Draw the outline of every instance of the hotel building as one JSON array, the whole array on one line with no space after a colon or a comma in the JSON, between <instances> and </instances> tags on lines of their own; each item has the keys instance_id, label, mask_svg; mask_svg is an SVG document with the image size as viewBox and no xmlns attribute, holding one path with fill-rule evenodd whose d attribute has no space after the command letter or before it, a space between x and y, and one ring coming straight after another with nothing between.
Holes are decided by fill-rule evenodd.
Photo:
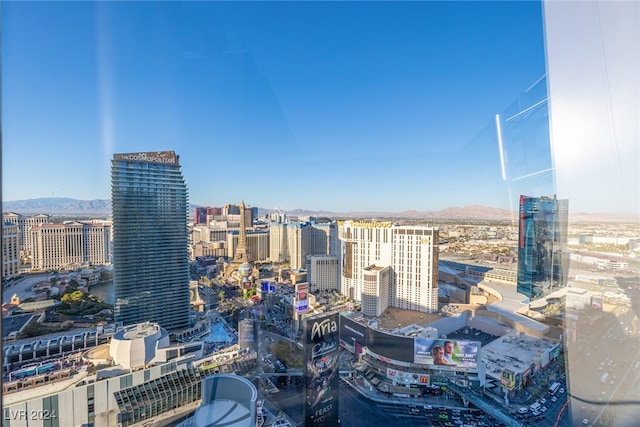
<instances>
[{"instance_id":1,"label":"hotel building","mask_svg":"<svg viewBox=\"0 0 640 427\"><path fill-rule=\"evenodd\" d=\"M517 291L533 300L540 298L558 289L566 286L568 276L569 256L567 248L568 200L559 200L554 197L530 197L524 195L520 197L519 214L518 274L517 281Z\"/></svg>"},{"instance_id":2,"label":"hotel building","mask_svg":"<svg viewBox=\"0 0 640 427\"><path fill-rule=\"evenodd\" d=\"M306 265L306 259L308 255L319 255L330 254L337 255L338 249L337 228L336 223L332 221L312 218L308 221L287 221L279 215L272 215L269 225L270 239L270 261L275 262L289 261L292 269L303 269Z\"/></svg>"},{"instance_id":3,"label":"hotel building","mask_svg":"<svg viewBox=\"0 0 640 427\"><path fill-rule=\"evenodd\" d=\"M108 223L77 222L73 221L60 224L48 224L32 227L29 233L32 244L32 269L38 270L47 269L74 269L86 265L97 265L110 263L110 239L111 227Z\"/></svg>"},{"instance_id":4,"label":"hotel building","mask_svg":"<svg viewBox=\"0 0 640 427\"><path fill-rule=\"evenodd\" d=\"M151 152L149 153L115 154L112 163L112 199L114 238L113 244L114 262L115 319L126 325L148 321L157 323L168 331L174 331L188 327L189 307L189 278L187 212L187 189L179 163L179 157L173 152Z\"/></svg>"},{"instance_id":5,"label":"hotel building","mask_svg":"<svg viewBox=\"0 0 640 427\"><path fill-rule=\"evenodd\" d=\"M438 308L438 229L424 226L398 226L388 222L345 221L339 224L339 238L341 242L341 293L363 303L363 296L384 299L388 291L388 305L393 307L426 312L435 312ZM387 286L385 267L391 268ZM386 303L382 301L374 303L374 307L383 307ZM365 295L365 280L367 287Z\"/></svg>"},{"instance_id":6,"label":"hotel building","mask_svg":"<svg viewBox=\"0 0 640 427\"><path fill-rule=\"evenodd\" d=\"M12 223L18 226L19 232L19 240L20 250L26 255L30 255L32 252L32 245L31 236L29 232L32 227L38 226L49 223L50 216L45 214L40 214L31 216L27 216L11 212L4 212L3 217L4 221Z\"/></svg>"}]
</instances>

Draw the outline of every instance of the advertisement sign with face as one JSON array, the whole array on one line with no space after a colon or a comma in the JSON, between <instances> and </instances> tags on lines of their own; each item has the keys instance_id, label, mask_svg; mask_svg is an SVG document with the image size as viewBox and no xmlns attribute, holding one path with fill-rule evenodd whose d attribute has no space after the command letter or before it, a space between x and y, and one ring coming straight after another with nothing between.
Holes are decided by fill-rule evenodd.
<instances>
[{"instance_id":1,"label":"advertisement sign with face","mask_svg":"<svg viewBox=\"0 0 640 427\"><path fill-rule=\"evenodd\" d=\"M419 364L433 365L439 367L447 367L451 369L455 369L462 368L470 370L476 370L480 344L480 342L440 339L416 338L414 341L414 363Z\"/></svg>"}]
</instances>

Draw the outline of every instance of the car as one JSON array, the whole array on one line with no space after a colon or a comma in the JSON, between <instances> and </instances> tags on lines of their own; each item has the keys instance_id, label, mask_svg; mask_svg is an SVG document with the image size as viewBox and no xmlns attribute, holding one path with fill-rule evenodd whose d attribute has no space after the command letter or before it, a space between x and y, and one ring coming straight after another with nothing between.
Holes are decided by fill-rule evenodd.
<instances>
[{"instance_id":1,"label":"car","mask_svg":"<svg viewBox=\"0 0 640 427\"><path fill-rule=\"evenodd\" d=\"M542 404L545 404L547 402L546 398L542 398L539 402Z\"/></svg>"},{"instance_id":2,"label":"car","mask_svg":"<svg viewBox=\"0 0 640 427\"><path fill-rule=\"evenodd\" d=\"M565 389L564 388L560 388L559 391L560 393L564 393L565 391Z\"/></svg>"},{"instance_id":3,"label":"car","mask_svg":"<svg viewBox=\"0 0 640 427\"><path fill-rule=\"evenodd\" d=\"M553 396L551 399L552 402L557 402L557 400L558 400L556 396Z\"/></svg>"},{"instance_id":4,"label":"car","mask_svg":"<svg viewBox=\"0 0 640 427\"><path fill-rule=\"evenodd\" d=\"M545 412L547 411L547 407L544 406L539 410L544 413Z\"/></svg>"},{"instance_id":5,"label":"car","mask_svg":"<svg viewBox=\"0 0 640 427\"><path fill-rule=\"evenodd\" d=\"M518 410L518 413L522 414L526 414L528 412L528 408L524 407L520 407Z\"/></svg>"},{"instance_id":6,"label":"car","mask_svg":"<svg viewBox=\"0 0 640 427\"><path fill-rule=\"evenodd\" d=\"M585 419L582 420L582 424L584 425L588 425L589 424L589 420L585 418Z\"/></svg>"}]
</instances>

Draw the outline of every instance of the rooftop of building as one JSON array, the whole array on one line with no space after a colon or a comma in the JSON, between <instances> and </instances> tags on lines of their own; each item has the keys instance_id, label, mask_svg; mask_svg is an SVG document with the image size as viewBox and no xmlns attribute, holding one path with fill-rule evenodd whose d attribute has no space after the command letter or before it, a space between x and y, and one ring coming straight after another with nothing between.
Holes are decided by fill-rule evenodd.
<instances>
[{"instance_id":1,"label":"rooftop of building","mask_svg":"<svg viewBox=\"0 0 640 427\"><path fill-rule=\"evenodd\" d=\"M32 319L33 315L31 314L20 314L2 318L2 337L3 339L9 336L13 332L17 332L23 327Z\"/></svg>"},{"instance_id":2,"label":"rooftop of building","mask_svg":"<svg viewBox=\"0 0 640 427\"><path fill-rule=\"evenodd\" d=\"M145 322L137 324L125 326L122 330L118 331L113 337L120 340L133 340L143 338L154 335L160 331L160 326L155 323Z\"/></svg>"},{"instance_id":3,"label":"rooftop of building","mask_svg":"<svg viewBox=\"0 0 640 427\"><path fill-rule=\"evenodd\" d=\"M366 271L381 271L388 267L386 267L374 265L372 265L365 268L363 269Z\"/></svg>"},{"instance_id":4,"label":"rooftop of building","mask_svg":"<svg viewBox=\"0 0 640 427\"><path fill-rule=\"evenodd\" d=\"M532 362L536 360L540 361L544 352L550 350L559 344L552 341L529 336L519 332L513 332L482 346L481 359L485 362L487 375L498 377L504 369L509 369L515 372L522 372L529 368Z\"/></svg>"},{"instance_id":5,"label":"rooftop of building","mask_svg":"<svg viewBox=\"0 0 640 427\"><path fill-rule=\"evenodd\" d=\"M442 318L439 314L414 311L391 307L388 307L378 319L378 326L387 329L395 329L409 326L413 324L422 325L427 325Z\"/></svg>"},{"instance_id":6,"label":"rooftop of building","mask_svg":"<svg viewBox=\"0 0 640 427\"><path fill-rule=\"evenodd\" d=\"M499 337L475 328L468 326L466 326L455 331L451 332L447 334L447 339L459 340L464 341L475 341L480 343L482 350L485 346L494 341Z\"/></svg>"}]
</instances>

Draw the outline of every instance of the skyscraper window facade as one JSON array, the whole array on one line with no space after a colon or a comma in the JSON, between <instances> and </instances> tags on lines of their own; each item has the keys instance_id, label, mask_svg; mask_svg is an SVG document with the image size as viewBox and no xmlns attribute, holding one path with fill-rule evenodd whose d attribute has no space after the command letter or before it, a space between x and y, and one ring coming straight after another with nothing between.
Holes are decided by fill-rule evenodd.
<instances>
[{"instance_id":1,"label":"skyscraper window facade","mask_svg":"<svg viewBox=\"0 0 640 427\"><path fill-rule=\"evenodd\" d=\"M532 197L521 195L519 206L519 234L517 291L529 297L532 301L540 298L566 285L567 281L569 262L569 256L566 249L567 241L568 200L559 200L554 197Z\"/></svg>"},{"instance_id":2,"label":"skyscraper window facade","mask_svg":"<svg viewBox=\"0 0 640 427\"><path fill-rule=\"evenodd\" d=\"M148 321L157 323L168 331L179 330L188 327L189 309L189 279L187 213L188 192L179 163L179 158L173 151L126 154L115 154L112 163L113 256L114 264L115 320L126 325Z\"/></svg>"}]
</instances>

